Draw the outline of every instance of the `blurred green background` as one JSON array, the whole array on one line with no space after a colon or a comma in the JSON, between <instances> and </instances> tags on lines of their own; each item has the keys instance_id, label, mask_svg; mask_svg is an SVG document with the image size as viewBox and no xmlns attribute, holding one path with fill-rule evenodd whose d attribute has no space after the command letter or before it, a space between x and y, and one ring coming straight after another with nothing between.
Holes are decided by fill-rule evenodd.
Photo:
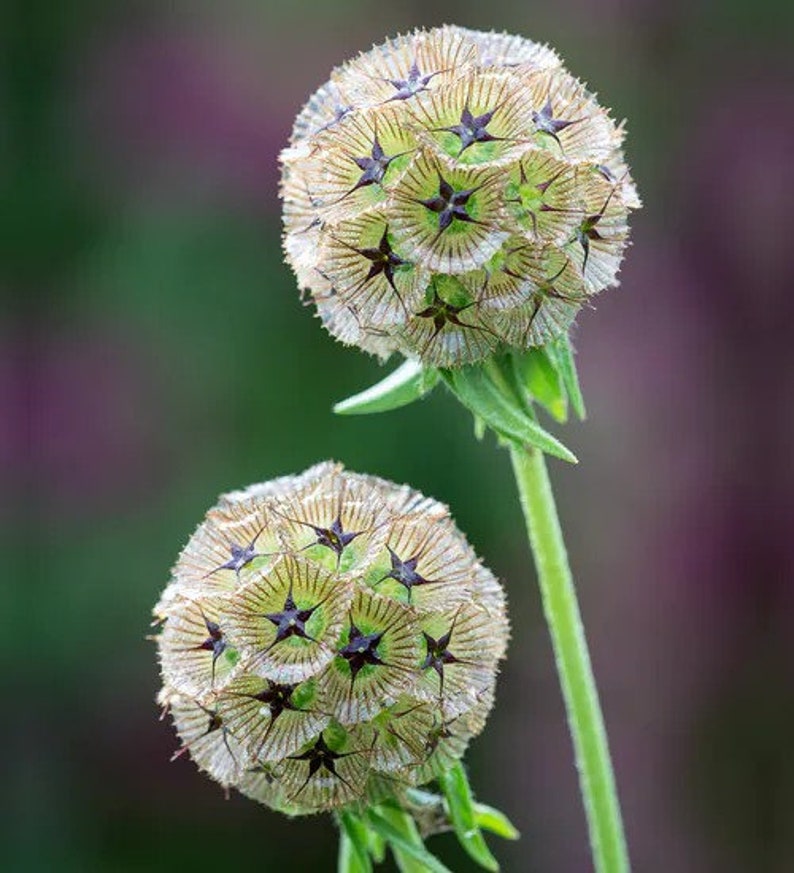
<instances>
[{"instance_id":1,"label":"blurred green background","mask_svg":"<svg viewBox=\"0 0 794 873\"><path fill-rule=\"evenodd\" d=\"M581 466L551 463L603 699L636 871L781 873L794 869L794 638L791 534L794 529L792 279L794 161L793 6L783 2L640 0L506 2L375 0L194 3L12 2L0 10L0 288L7 292L0 303L0 475L3 558L3 761L2 868L15 871L331 870L336 842L330 820L286 821L240 797L228 799L186 760L167 763L177 741L153 704L159 678L148 633L149 611L181 546L220 491L304 468L323 457L412 485L452 505L457 521L509 590L514 636L491 722L468 756L478 796L506 810L524 833L521 843L495 846L507 872L589 870L586 835L558 685L505 452L473 439L469 418L443 391L404 411L363 419L333 418L330 405L382 375L378 363L333 342L300 304L292 276L281 260L276 158L298 109L335 63L402 29L448 22L510 31L551 43L629 126L628 155L647 206L637 215L622 284L581 317L575 337L590 420L563 430ZM455 870L471 870L449 837L433 843Z\"/></svg>"}]
</instances>

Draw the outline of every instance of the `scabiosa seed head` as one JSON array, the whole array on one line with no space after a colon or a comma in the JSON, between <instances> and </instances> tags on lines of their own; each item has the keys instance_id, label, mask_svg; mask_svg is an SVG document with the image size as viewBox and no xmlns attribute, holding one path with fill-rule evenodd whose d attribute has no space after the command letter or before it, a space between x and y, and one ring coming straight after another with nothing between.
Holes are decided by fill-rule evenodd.
<instances>
[{"instance_id":1,"label":"scabiosa seed head","mask_svg":"<svg viewBox=\"0 0 794 873\"><path fill-rule=\"evenodd\" d=\"M408 488L324 462L299 476L287 477L222 496L189 540L154 611L163 686L158 700L172 715L184 751L215 780L269 806L296 815L384 798L431 779L461 757L470 739L481 731L493 701L498 664L505 654L508 634L504 590L479 560L442 505Z\"/></svg>"},{"instance_id":2,"label":"scabiosa seed head","mask_svg":"<svg viewBox=\"0 0 794 873\"><path fill-rule=\"evenodd\" d=\"M566 71L554 50L519 37L446 26L391 39L334 70L330 80L313 95L296 120L289 147L281 154L286 256L328 331L337 339L383 357L397 351L430 365L448 367L480 360L502 345L524 348L554 339L570 325L578 310L597 292L615 284L628 238L628 212L641 205L621 149L623 133L584 85Z\"/></svg>"}]
</instances>

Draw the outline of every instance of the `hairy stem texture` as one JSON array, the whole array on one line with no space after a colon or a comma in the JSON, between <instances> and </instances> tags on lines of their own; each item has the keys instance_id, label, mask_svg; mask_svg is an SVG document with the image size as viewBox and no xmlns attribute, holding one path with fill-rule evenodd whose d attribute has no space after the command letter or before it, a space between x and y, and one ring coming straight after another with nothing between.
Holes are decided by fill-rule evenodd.
<instances>
[{"instance_id":1,"label":"hairy stem texture","mask_svg":"<svg viewBox=\"0 0 794 873\"><path fill-rule=\"evenodd\" d=\"M575 590L544 457L540 450L513 447L511 451L513 467L538 575L544 611L551 636L575 752L581 791L586 812L594 864L598 873L628 873L630 866L606 733Z\"/></svg>"}]
</instances>

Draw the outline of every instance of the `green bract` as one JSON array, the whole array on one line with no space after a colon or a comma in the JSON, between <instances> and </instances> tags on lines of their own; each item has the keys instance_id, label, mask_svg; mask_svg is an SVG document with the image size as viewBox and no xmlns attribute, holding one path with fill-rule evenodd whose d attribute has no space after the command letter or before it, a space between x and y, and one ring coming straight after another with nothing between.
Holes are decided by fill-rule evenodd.
<instances>
[{"instance_id":1,"label":"green bract","mask_svg":"<svg viewBox=\"0 0 794 873\"><path fill-rule=\"evenodd\" d=\"M191 537L155 610L163 685L159 700L170 710L185 750L214 779L272 807L293 813L305 813L397 796L447 770L461 756L470 738L481 731L492 704L498 663L504 655L508 633L503 589L479 560L442 505L406 487L324 463L305 472L223 496Z\"/></svg>"},{"instance_id":2,"label":"green bract","mask_svg":"<svg viewBox=\"0 0 794 873\"><path fill-rule=\"evenodd\" d=\"M623 132L585 87L570 75L552 50L518 37L447 26L392 39L336 69L298 116L289 147L282 154L286 257L332 336L384 357L396 350L427 365L448 368L481 360L499 348L537 346L560 336L590 297L615 283L628 236L627 214L640 203L621 150Z\"/></svg>"}]
</instances>

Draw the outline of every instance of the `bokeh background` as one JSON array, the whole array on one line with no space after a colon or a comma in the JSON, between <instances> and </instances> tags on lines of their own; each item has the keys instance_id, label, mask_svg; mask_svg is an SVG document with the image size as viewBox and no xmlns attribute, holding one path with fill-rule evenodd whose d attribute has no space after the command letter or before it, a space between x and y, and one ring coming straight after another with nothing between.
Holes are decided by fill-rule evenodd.
<instances>
[{"instance_id":1,"label":"bokeh background","mask_svg":"<svg viewBox=\"0 0 794 873\"><path fill-rule=\"evenodd\" d=\"M472 438L470 420L442 391L404 411L359 420L332 418L329 405L382 375L378 363L332 342L298 300L292 276L281 260L276 157L298 108L334 65L389 33L446 22L517 32L552 44L629 126L628 154L647 206L637 217L621 285L580 318L575 340L591 418L563 433L582 461L576 470L551 462L610 733L635 868L640 873L774 873L794 870L794 505L794 353L792 349L794 209L794 8L790 3L692 0L487 0L290 0L162 3L10 2L0 11L0 286L3 290L0 336L0 490L3 494L2 677L2 869L33 871L331 870L336 840L329 820L287 821L239 797L228 799L185 760L167 763L177 741L152 702L158 682L148 614L179 549L219 491L297 470L325 457L414 486L451 504L460 525L508 586L515 632L494 715L468 756L480 797L505 809L524 832L521 843L496 846L506 871L588 871L586 835L558 687L506 454ZM456 871L472 870L448 836L432 843Z\"/></svg>"}]
</instances>

